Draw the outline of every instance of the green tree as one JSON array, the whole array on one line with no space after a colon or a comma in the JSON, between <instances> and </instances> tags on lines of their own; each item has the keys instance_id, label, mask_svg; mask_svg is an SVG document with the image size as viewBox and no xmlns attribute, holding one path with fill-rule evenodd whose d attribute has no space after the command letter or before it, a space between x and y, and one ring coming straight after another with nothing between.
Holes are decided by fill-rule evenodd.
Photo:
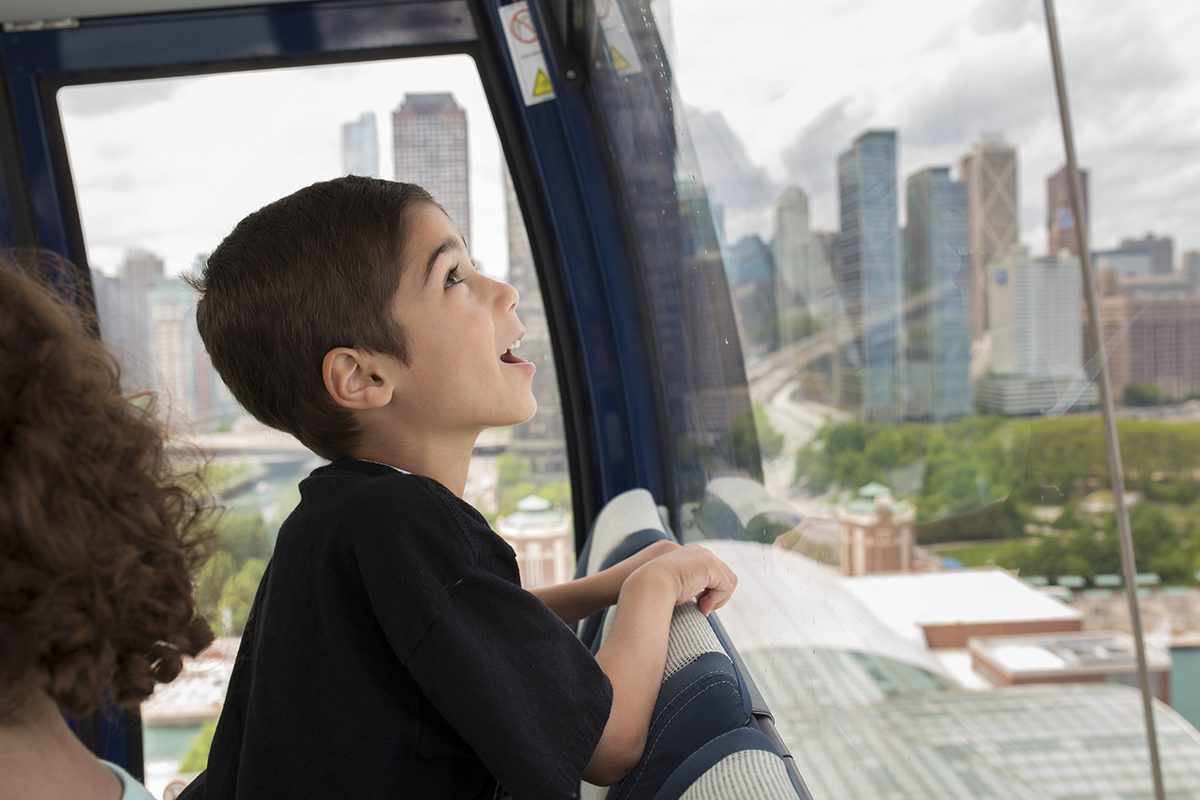
<instances>
[{"instance_id":1,"label":"green tree","mask_svg":"<svg viewBox=\"0 0 1200 800\"><path fill-rule=\"evenodd\" d=\"M763 460L777 457L782 453L785 441L783 434L779 432L770 419L764 407L755 401L752 406L753 422Z\"/></svg>"},{"instance_id":2,"label":"green tree","mask_svg":"<svg viewBox=\"0 0 1200 800\"><path fill-rule=\"evenodd\" d=\"M196 591L198 611L215 628L220 627L219 604L226 585L237 571L232 557L227 551L219 550L204 564L197 578Z\"/></svg>"},{"instance_id":3,"label":"green tree","mask_svg":"<svg viewBox=\"0 0 1200 800\"><path fill-rule=\"evenodd\" d=\"M502 454L498 457L496 462L498 482L500 486L512 485L528 481L533 469L532 461L510 451Z\"/></svg>"},{"instance_id":4,"label":"green tree","mask_svg":"<svg viewBox=\"0 0 1200 800\"><path fill-rule=\"evenodd\" d=\"M198 733L193 737L179 765L179 773L191 773L198 772L206 768L209 755L218 720L214 718L205 722Z\"/></svg>"},{"instance_id":5,"label":"green tree","mask_svg":"<svg viewBox=\"0 0 1200 800\"><path fill-rule=\"evenodd\" d=\"M250 559L269 559L273 548L271 537L260 514L243 514L228 512L220 517L216 528L220 548L231 554L235 567L239 568Z\"/></svg>"},{"instance_id":6,"label":"green tree","mask_svg":"<svg viewBox=\"0 0 1200 800\"><path fill-rule=\"evenodd\" d=\"M258 558L250 558L245 562L234 576L226 583L219 602L219 610L222 617L228 612L229 620L227 635L236 636L242 635L254 598L267 566L266 561Z\"/></svg>"},{"instance_id":7,"label":"green tree","mask_svg":"<svg viewBox=\"0 0 1200 800\"><path fill-rule=\"evenodd\" d=\"M1159 405L1162 401L1161 389L1158 385L1149 383L1131 383L1126 386L1124 394L1125 404L1129 406L1150 406Z\"/></svg>"}]
</instances>

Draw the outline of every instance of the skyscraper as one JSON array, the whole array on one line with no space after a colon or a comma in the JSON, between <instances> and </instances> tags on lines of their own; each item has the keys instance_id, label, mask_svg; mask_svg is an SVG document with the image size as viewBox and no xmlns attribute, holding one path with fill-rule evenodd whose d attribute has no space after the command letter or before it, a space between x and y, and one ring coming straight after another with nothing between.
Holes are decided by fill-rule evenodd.
<instances>
[{"instance_id":1,"label":"skyscraper","mask_svg":"<svg viewBox=\"0 0 1200 800\"><path fill-rule=\"evenodd\" d=\"M342 169L344 174L371 177L379 177L379 163L378 136L375 113L369 111L364 113L356 120L343 124L341 130L342 156Z\"/></svg>"},{"instance_id":2,"label":"skyscraper","mask_svg":"<svg viewBox=\"0 0 1200 800\"><path fill-rule=\"evenodd\" d=\"M450 93L408 93L400 107L393 112L393 133L395 180L422 185L441 204L467 240L471 244L469 206L467 124L465 109L459 107Z\"/></svg>"},{"instance_id":3,"label":"skyscraper","mask_svg":"<svg viewBox=\"0 0 1200 800\"><path fill-rule=\"evenodd\" d=\"M196 325L196 294L183 280L174 277L158 280L148 292L150 352L156 390L161 396L170 428L176 431L209 428L222 413L217 376L207 355Z\"/></svg>"},{"instance_id":4,"label":"skyscraper","mask_svg":"<svg viewBox=\"0 0 1200 800\"><path fill-rule=\"evenodd\" d=\"M134 248L128 251L115 277L96 276L95 287L97 307L102 337L122 365L121 385L126 392L133 392L155 388L150 349L151 336L148 299L150 288L163 277L164 264L161 258L146 250Z\"/></svg>"},{"instance_id":5,"label":"skyscraper","mask_svg":"<svg viewBox=\"0 0 1200 800\"><path fill-rule=\"evenodd\" d=\"M1018 244L1019 228L1017 151L997 136L985 136L960 158L960 174L967 187L968 250L970 254L969 303L972 337L978 338L989 329L987 293L989 265L1006 256Z\"/></svg>"},{"instance_id":6,"label":"skyscraper","mask_svg":"<svg viewBox=\"0 0 1200 800\"><path fill-rule=\"evenodd\" d=\"M777 348L779 344L779 321L780 309L777 292L778 281L775 262L770 249L757 235L749 235L741 239L730 248L726 265L730 290L734 298L743 349L748 354L762 355Z\"/></svg>"},{"instance_id":7,"label":"skyscraper","mask_svg":"<svg viewBox=\"0 0 1200 800\"><path fill-rule=\"evenodd\" d=\"M1200 286L1200 251L1193 250L1184 252L1182 258L1182 270L1187 279L1189 288L1192 293L1196 293Z\"/></svg>"},{"instance_id":8,"label":"skyscraper","mask_svg":"<svg viewBox=\"0 0 1200 800\"><path fill-rule=\"evenodd\" d=\"M1168 275L1174 271L1174 240L1168 236L1156 236L1152 233L1147 233L1143 238L1126 237L1121 239L1119 247L1123 250L1146 253L1150 257L1151 265L1151 274L1160 275Z\"/></svg>"},{"instance_id":9,"label":"skyscraper","mask_svg":"<svg viewBox=\"0 0 1200 800\"><path fill-rule=\"evenodd\" d=\"M1079 254L1069 190L1069 182L1066 165L1047 179L1047 219L1048 255L1055 256L1064 250L1077 257ZM1082 191L1083 210L1085 227L1090 217L1089 186L1088 172L1080 168L1079 174Z\"/></svg>"},{"instance_id":10,"label":"skyscraper","mask_svg":"<svg viewBox=\"0 0 1200 800\"><path fill-rule=\"evenodd\" d=\"M812 230L810 224L809 202L806 194L800 188L792 187L783 192L776 204L775 213L776 223L772 249L779 280L780 316L786 318L803 310L816 319L827 321L836 308L840 308L827 245L823 239L823 234Z\"/></svg>"},{"instance_id":11,"label":"skyscraper","mask_svg":"<svg viewBox=\"0 0 1200 800\"><path fill-rule=\"evenodd\" d=\"M513 429L513 451L531 462L534 475L540 480L570 480L561 401L546 314L526 229L509 172L504 168L509 260L509 282L520 294L518 313L526 330L519 355L537 365L538 371L533 380L533 392L539 408L533 419Z\"/></svg>"},{"instance_id":12,"label":"skyscraper","mask_svg":"<svg viewBox=\"0 0 1200 800\"><path fill-rule=\"evenodd\" d=\"M967 415L971 409L969 296L958 287L966 287L968 240L968 196L966 183L950 180L949 167L931 167L910 176L906 183L907 254L905 259L907 414L911 417L941 421Z\"/></svg>"},{"instance_id":13,"label":"skyscraper","mask_svg":"<svg viewBox=\"0 0 1200 800\"><path fill-rule=\"evenodd\" d=\"M984 409L1004 414L1028 414L1046 411L1053 407L1090 406L1096 403L1096 386L1088 381L1083 371L1082 312L1082 282L1078 261L1074 258L1047 257L1034 259L1023 253L1014 253L990 269L992 285L988 289L992 335L990 372L979 381L976 390L979 405Z\"/></svg>"},{"instance_id":14,"label":"skyscraper","mask_svg":"<svg viewBox=\"0 0 1200 800\"><path fill-rule=\"evenodd\" d=\"M857 341L858 371L844 376L844 403L859 406L864 418L893 418L901 413L900 390L902 370L902 301L897 188L897 136L894 130L864 132L838 160L839 198L841 228L839 270L844 303Z\"/></svg>"},{"instance_id":15,"label":"skyscraper","mask_svg":"<svg viewBox=\"0 0 1200 800\"><path fill-rule=\"evenodd\" d=\"M1121 403L1130 384L1157 385L1163 400L1178 401L1200 392L1200 299L1193 296L1140 296L1124 292L1100 299L1099 313L1102 336L1105 342L1114 400ZM1086 338L1087 356L1091 356L1091 340Z\"/></svg>"}]
</instances>

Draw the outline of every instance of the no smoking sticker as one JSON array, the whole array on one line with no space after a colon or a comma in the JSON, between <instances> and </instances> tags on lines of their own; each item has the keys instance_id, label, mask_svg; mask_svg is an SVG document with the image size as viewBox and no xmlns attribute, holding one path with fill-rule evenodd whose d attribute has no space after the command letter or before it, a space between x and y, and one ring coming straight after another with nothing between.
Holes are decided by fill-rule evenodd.
<instances>
[{"instance_id":1,"label":"no smoking sticker","mask_svg":"<svg viewBox=\"0 0 1200 800\"><path fill-rule=\"evenodd\" d=\"M499 7L501 20L524 101L527 106L536 104L555 98L555 93L534 23L526 0Z\"/></svg>"}]
</instances>

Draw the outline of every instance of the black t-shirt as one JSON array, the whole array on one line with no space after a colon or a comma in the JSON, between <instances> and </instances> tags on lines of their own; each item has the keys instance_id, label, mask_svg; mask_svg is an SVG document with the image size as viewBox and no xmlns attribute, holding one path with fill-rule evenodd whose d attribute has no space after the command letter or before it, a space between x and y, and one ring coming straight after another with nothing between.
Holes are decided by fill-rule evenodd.
<instances>
[{"instance_id":1,"label":"black t-shirt","mask_svg":"<svg viewBox=\"0 0 1200 800\"><path fill-rule=\"evenodd\" d=\"M572 797L611 712L611 685L586 648L551 610L520 586L514 553L474 509L433 480L349 458L318 469L300 484L301 502L283 525L248 621L205 772L183 796L189 800L262 800L269 798L494 798L500 785L517 800Z\"/></svg>"}]
</instances>

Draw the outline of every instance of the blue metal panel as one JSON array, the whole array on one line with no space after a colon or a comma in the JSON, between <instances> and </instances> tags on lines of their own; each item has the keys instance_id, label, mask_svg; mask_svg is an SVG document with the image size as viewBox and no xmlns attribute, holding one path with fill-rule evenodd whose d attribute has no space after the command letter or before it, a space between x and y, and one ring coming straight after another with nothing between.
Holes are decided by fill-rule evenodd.
<instances>
[{"instance_id":1,"label":"blue metal panel","mask_svg":"<svg viewBox=\"0 0 1200 800\"><path fill-rule=\"evenodd\" d=\"M617 207L601 154L602 145L592 124L583 89L564 89L556 74L556 100L520 109L526 138L534 153L542 191L548 203L570 297L571 308L593 410L592 424L600 460L598 467L602 501L634 487L647 488L660 503L665 497L663 461L653 395L649 390L653 377L646 355L647 343L641 338L645 329L636 306L631 261L624 248ZM488 3L489 33L505 50L497 3ZM506 70L512 90L520 94L511 62ZM531 5L544 41L547 27Z\"/></svg>"}]
</instances>

